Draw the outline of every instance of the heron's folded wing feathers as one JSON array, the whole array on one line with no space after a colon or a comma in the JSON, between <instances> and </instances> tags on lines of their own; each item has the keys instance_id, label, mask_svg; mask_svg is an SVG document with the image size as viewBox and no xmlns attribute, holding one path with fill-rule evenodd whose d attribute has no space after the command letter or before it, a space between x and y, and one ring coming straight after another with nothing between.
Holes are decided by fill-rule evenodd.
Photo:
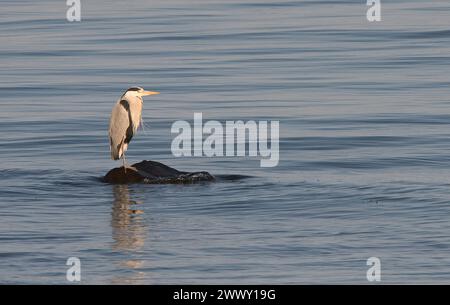
<instances>
[{"instance_id":1,"label":"heron's folded wing feathers","mask_svg":"<svg viewBox=\"0 0 450 305\"><path fill-rule=\"evenodd\" d=\"M127 101L119 101L114 107L111 116L109 129L109 133L111 154L111 158L114 160L121 159L123 152L123 147L124 143L129 143L132 137L132 132L133 128L131 123L129 109Z\"/></svg>"}]
</instances>

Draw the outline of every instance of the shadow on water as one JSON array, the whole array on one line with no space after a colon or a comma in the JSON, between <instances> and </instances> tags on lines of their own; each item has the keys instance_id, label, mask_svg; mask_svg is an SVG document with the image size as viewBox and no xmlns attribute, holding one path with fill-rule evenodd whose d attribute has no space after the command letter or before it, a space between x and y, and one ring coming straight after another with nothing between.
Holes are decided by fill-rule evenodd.
<instances>
[{"instance_id":1,"label":"shadow on water","mask_svg":"<svg viewBox=\"0 0 450 305\"><path fill-rule=\"evenodd\" d=\"M244 180L256 177L247 175L231 174L222 174L220 175L213 175L216 180L215 182L231 182ZM103 176L91 176L88 180L99 182L106 184L108 184L105 180ZM212 182L210 181L198 181L200 182L190 183L180 183L180 185L203 184L207 184ZM118 185L129 185L127 184L115 184ZM148 184L151 185L156 185L154 184ZM144 184L146 183L142 183L140 184Z\"/></svg>"},{"instance_id":2,"label":"shadow on water","mask_svg":"<svg viewBox=\"0 0 450 305\"><path fill-rule=\"evenodd\" d=\"M213 176L218 180L216 181L228 181L230 182L243 180L247 179L254 178L253 176L243 175L239 175L229 174L227 175L217 175Z\"/></svg>"},{"instance_id":3,"label":"shadow on water","mask_svg":"<svg viewBox=\"0 0 450 305\"><path fill-rule=\"evenodd\" d=\"M146 222L142 214L145 212L138 207L144 202L131 199L129 186L125 185L114 185L112 188L114 198L112 208L111 222L113 243L111 251L120 253L125 259L121 260L117 267L125 272L116 273L117 275L112 279L112 283L117 284L133 284L143 279L145 274L138 270L144 267L144 260L139 258L139 251L143 249L148 229Z\"/></svg>"}]
</instances>

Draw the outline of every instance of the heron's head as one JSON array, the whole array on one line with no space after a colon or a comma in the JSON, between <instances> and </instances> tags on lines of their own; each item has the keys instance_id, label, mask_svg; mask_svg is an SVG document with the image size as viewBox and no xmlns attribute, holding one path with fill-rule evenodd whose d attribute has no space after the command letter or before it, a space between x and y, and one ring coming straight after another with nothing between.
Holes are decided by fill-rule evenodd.
<instances>
[{"instance_id":1,"label":"heron's head","mask_svg":"<svg viewBox=\"0 0 450 305\"><path fill-rule=\"evenodd\" d=\"M153 95L159 94L159 92L153 91L147 91L140 87L132 87L128 89L127 89L123 96L127 96L140 97L140 98L144 96Z\"/></svg>"}]
</instances>

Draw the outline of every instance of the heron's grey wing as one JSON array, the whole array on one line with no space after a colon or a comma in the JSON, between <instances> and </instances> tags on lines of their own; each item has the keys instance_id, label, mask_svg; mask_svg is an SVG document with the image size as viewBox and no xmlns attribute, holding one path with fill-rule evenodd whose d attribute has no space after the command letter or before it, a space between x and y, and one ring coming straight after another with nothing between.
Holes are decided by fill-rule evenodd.
<instances>
[{"instance_id":1,"label":"heron's grey wing","mask_svg":"<svg viewBox=\"0 0 450 305\"><path fill-rule=\"evenodd\" d=\"M110 145L111 153L111 157L113 160L117 160L121 158L123 153L123 147L124 143L129 143L132 137L132 129L128 104L128 102L122 100L117 103L114 107L111 116L109 130Z\"/></svg>"}]
</instances>

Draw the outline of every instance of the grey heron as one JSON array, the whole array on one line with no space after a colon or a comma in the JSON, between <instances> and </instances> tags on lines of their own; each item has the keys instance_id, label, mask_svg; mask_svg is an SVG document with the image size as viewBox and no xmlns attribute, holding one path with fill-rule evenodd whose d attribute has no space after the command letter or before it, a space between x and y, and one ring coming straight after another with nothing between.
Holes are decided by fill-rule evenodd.
<instances>
[{"instance_id":1,"label":"grey heron","mask_svg":"<svg viewBox=\"0 0 450 305\"><path fill-rule=\"evenodd\" d=\"M132 87L127 89L117 102L113 108L109 125L109 134L111 157L112 160L118 160L122 158L124 170L126 171L126 164L125 153L132 138L135 134L141 122L142 109L143 105L143 101L142 97L145 96L159 94L159 92L147 91L140 87Z\"/></svg>"}]
</instances>

